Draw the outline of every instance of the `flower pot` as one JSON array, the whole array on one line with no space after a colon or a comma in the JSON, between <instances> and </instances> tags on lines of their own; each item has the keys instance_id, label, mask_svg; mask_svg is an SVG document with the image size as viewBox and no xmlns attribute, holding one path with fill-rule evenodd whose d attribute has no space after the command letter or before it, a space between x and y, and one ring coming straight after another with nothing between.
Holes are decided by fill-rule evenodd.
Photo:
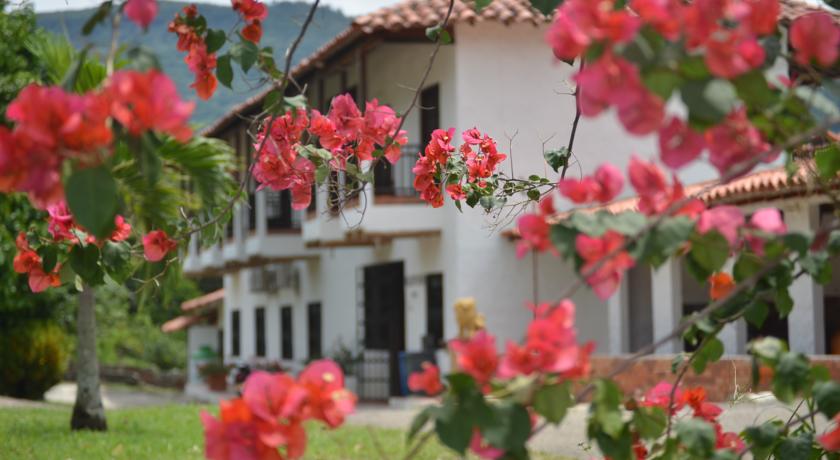
<instances>
[{"instance_id":1,"label":"flower pot","mask_svg":"<svg viewBox=\"0 0 840 460\"><path fill-rule=\"evenodd\" d=\"M227 390L227 385L226 374L216 374L212 375L205 376L205 382L210 390L216 392L223 392Z\"/></svg>"}]
</instances>

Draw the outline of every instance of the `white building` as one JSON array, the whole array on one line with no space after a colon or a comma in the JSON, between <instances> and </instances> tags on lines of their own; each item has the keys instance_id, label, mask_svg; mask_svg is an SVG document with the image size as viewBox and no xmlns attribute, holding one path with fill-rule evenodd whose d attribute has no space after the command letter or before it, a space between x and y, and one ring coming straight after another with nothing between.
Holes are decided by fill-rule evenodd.
<instances>
[{"instance_id":1,"label":"white building","mask_svg":"<svg viewBox=\"0 0 840 460\"><path fill-rule=\"evenodd\" d=\"M223 243L207 249L192 243L183 268L187 274L223 276L225 299L218 315L195 329L190 341L216 344L227 362L279 361L293 369L314 356L331 355L342 344L372 362L360 377L362 397L383 397L399 393L397 353L423 350L423 336L433 337L434 344L455 335L456 326L451 306L458 297L473 296L501 347L507 339L520 339L531 316L524 306L526 301L556 299L576 273L550 256L515 258L515 244L501 235L509 222L495 222L481 210L432 209L414 196L411 167L430 131L439 127L455 127L458 132L474 126L496 138L508 159L501 168L513 168L517 176L546 172L542 149L563 147L568 140L575 111L570 66L555 61L543 37L548 22L526 6L528 0L496 0L479 14L457 1L449 29L455 43L442 47L419 99L421 108L410 113L405 124L411 145L403 150L406 157L392 168L377 171L376 187L369 186L361 202L344 203L343 217L331 211L323 190L307 212L292 212L288 193L265 190L250 194L249 205L237 207ZM409 0L362 17L294 70L295 79L306 88L311 105L324 110L333 96L349 91L360 104L375 97L401 112L407 108L433 48L424 31L444 16L448 0ZM626 353L671 330L681 316L680 308L701 301L706 288L692 285L676 263L652 273L633 269L619 294L605 304L585 289L575 294L580 340L596 340L598 353ZM575 143L576 161L571 171L588 173L607 160L624 169L632 153L650 157L657 151L651 138L628 137L612 114L581 121ZM793 347L811 353L824 352L822 291L804 276L796 282L797 309L789 320ZM263 104L259 96L243 104L211 126L206 134L227 140L236 147L244 165L251 152L245 129ZM779 201L791 226L811 227L817 219L817 202L785 197ZM743 352L746 330L728 331L727 351ZM695 168L682 178L689 183L710 177L710 170ZM662 352L676 352L679 343Z\"/></svg>"}]
</instances>

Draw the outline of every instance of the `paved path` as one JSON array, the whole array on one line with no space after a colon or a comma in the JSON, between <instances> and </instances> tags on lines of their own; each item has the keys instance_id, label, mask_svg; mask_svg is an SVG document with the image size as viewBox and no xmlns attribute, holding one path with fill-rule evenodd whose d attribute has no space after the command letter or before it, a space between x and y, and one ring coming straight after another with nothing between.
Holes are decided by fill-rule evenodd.
<instances>
[{"instance_id":1,"label":"paved path","mask_svg":"<svg viewBox=\"0 0 840 460\"><path fill-rule=\"evenodd\" d=\"M126 386L112 386L105 384L102 387L102 394L103 404L106 409L117 409L127 407L150 406L186 403L190 401L181 392L159 389L150 389L134 388ZM53 387L45 393L45 400L50 403L67 404L74 404L77 386L74 382L62 382Z\"/></svg>"},{"instance_id":2,"label":"paved path","mask_svg":"<svg viewBox=\"0 0 840 460\"><path fill-rule=\"evenodd\" d=\"M542 431L531 442L531 448L537 451L561 455L573 458L592 458L594 454L586 451L586 418L588 410L588 404L580 404L570 409L562 424L557 427L551 427ZM725 430L738 432L747 426L774 418L778 418L786 421L792 412L792 408L780 403L768 395L759 395L755 400L732 405L722 404L724 411L720 421ZM348 422L354 424L390 428L407 429L414 414L418 411L417 407L396 408L384 406L361 405L354 414L349 417ZM818 421L818 427L824 427L827 423L824 418ZM799 414L807 413L807 409L801 408Z\"/></svg>"}]
</instances>

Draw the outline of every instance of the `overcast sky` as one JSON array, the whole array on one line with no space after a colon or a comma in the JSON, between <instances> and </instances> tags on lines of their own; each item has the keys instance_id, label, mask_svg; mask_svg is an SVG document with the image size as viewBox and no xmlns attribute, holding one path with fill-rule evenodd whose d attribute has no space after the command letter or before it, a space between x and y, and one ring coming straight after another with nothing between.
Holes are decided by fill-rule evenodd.
<instances>
[{"instance_id":1,"label":"overcast sky","mask_svg":"<svg viewBox=\"0 0 840 460\"><path fill-rule=\"evenodd\" d=\"M346 14L353 16L369 12L374 10L379 7L395 3L399 0L322 0L320 4L332 6L341 10ZM99 0L33 0L34 6L37 12L53 11L85 8L95 6L102 2ZM202 3L230 4L230 0L195 0Z\"/></svg>"}]
</instances>

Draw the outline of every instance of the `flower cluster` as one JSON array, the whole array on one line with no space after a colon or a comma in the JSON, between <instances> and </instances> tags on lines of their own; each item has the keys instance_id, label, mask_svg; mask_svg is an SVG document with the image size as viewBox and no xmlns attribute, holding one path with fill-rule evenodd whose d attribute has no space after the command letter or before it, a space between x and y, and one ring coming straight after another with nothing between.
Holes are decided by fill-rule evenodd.
<instances>
[{"instance_id":1,"label":"flower cluster","mask_svg":"<svg viewBox=\"0 0 840 460\"><path fill-rule=\"evenodd\" d=\"M744 241L753 252L760 256L764 254L765 238L786 234L787 229L780 211L775 208L763 208L757 211L747 220L739 207L727 205L722 205L707 210L700 214L696 228L699 234L705 234L713 230L725 238L731 251L737 251ZM743 235L743 239L738 238Z\"/></svg>"},{"instance_id":2,"label":"flower cluster","mask_svg":"<svg viewBox=\"0 0 840 460\"><path fill-rule=\"evenodd\" d=\"M557 256L557 252L551 242L549 220L556 212L553 202L553 195L547 195L540 202L536 213L529 214L525 214L519 217L517 223L521 238L517 246L517 257L521 258L530 250L534 250L538 252L550 251Z\"/></svg>"},{"instance_id":3,"label":"flower cluster","mask_svg":"<svg viewBox=\"0 0 840 460\"><path fill-rule=\"evenodd\" d=\"M602 300L608 299L618 287L625 271L633 267L635 262L624 247L625 239L623 235L613 230L609 230L600 237L594 237L584 234L577 235L575 243L576 252L582 258L584 262L581 268L581 273L589 273L586 279L597 296Z\"/></svg>"},{"instance_id":4,"label":"flower cluster","mask_svg":"<svg viewBox=\"0 0 840 460\"><path fill-rule=\"evenodd\" d=\"M21 232L16 239L17 253L13 261L13 267L15 271L20 274L27 274L29 286L32 291L36 293L41 292L51 287L56 287L60 285L60 278L59 273L60 267L57 263L49 273L45 272L42 259L31 247L27 241L25 233Z\"/></svg>"},{"instance_id":5,"label":"flower cluster","mask_svg":"<svg viewBox=\"0 0 840 460\"><path fill-rule=\"evenodd\" d=\"M594 117L610 107L615 107L620 121L628 132L638 135L658 133L662 162L672 168L679 168L691 162L708 148L710 163L723 174L761 154L760 161L771 162L775 160L763 135L751 122L744 107L735 108L726 119L700 133L677 117L666 118L664 100L647 87L638 67L622 54L622 46L638 38L641 30L650 27L670 43L684 46L687 57L702 56L709 72L714 76L726 79L737 78L766 64L765 51L759 39L776 33L780 8L778 0L705 0L690 2L675 0L636 0L629 2L630 10L616 7L614 0L569 0L559 7L546 38L558 58L569 61L583 56L595 46L598 51L574 77L578 85L581 114ZM795 60L802 65L815 64L828 67L837 60L840 41L840 30L827 13L817 12L802 16L793 22L790 31ZM592 188L591 183L577 191L581 201L593 201L583 192Z\"/></svg>"},{"instance_id":6,"label":"flower cluster","mask_svg":"<svg viewBox=\"0 0 840 460\"><path fill-rule=\"evenodd\" d=\"M254 43L259 43L263 33L261 24L266 18L268 14L268 10L264 3L254 0L232 0L232 8L237 11L246 23L246 26L241 29L242 37Z\"/></svg>"},{"instance_id":7,"label":"flower cluster","mask_svg":"<svg viewBox=\"0 0 840 460\"><path fill-rule=\"evenodd\" d=\"M670 383L662 381L648 391L641 402L641 406L652 407L659 407L672 416L686 409L687 414L694 418L700 419L712 425L716 436L716 449L731 450L738 454L745 447L744 443L737 433L724 431L718 419L722 411L721 407L707 401L706 390L702 387L695 387L687 389L675 388ZM647 455L647 448L638 440L634 448L638 459L644 459Z\"/></svg>"},{"instance_id":8,"label":"flower cluster","mask_svg":"<svg viewBox=\"0 0 840 460\"><path fill-rule=\"evenodd\" d=\"M180 140L190 138L191 131L187 124L194 104L179 100L173 81L158 71L141 72L126 70L116 72L102 90L81 94L68 93L59 87L32 84L23 89L14 101L8 106L6 116L16 124L11 131L0 125L0 192L6 193L15 191L28 193L33 204L42 209L63 199L64 192L61 177L65 160L72 160L81 167L98 165L109 154L114 135L108 119L119 122L131 134L137 136L147 131L155 131L168 134Z\"/></svg>"},{"instance_id":9,"label":"flower cluster","mask_svg":"<svg viewBox=\"0 0 840 460\"><path fill-rule=\"evenodd\" d=\"M178 245L176 241L170 238L164 230L154 230L143 236L142 241L144 248L144 256L147 261L152 262L159 262L171 251L177 248Z\"/></svg>"},{"instance_id":10,"label":"flower cluster","mask_svg":"<svg viewBox=\"0 0 840 460\"><path fill-rule=\"evenodd\" d=\"M401 156L401 146L407 142L404 131L396 132L401 120L389 106L381 105L374 99L366 103L365 112L361 112L349 93L334 97L329 112L325 115L314 109L309 116L304 109L290 110L281 116L275 117L271 123L264 123L254 145L256 156L253 174L262 187L269 187L275 190L291 190L294 209L304 209L310 204L312 187L315 177L316 162L321 159L304 156L301 152L304 132L314 136L329 157L329 167L340 170L346 170L348 161L352 158L358 162L374 160L376 149L381 149L383 157L395 164Z\"/></svg>"},{"instance_id":11,"label":"flower cluster","mask_svg":"<svg viewBox=\"0 0 840 460\"><path fill-rule=\"evenodd\" d=\"M218 83L214 71L217 65L217 58L215 53L209 52L203 35L207 26L199 14L195 4L191 4L183 8L182 12L177 14L168 26L168 30L178 35L177 50L188 53L183 60L196 78L190 86L200 98L206 100L210 98L216 90Z\"/></svg>"},{"instance_id":12,"label":"flower cluster","mask_svg":"<svg viewBox=\"0 0 840 460\"><path fill-rule=\"evenodd\" d=\"M79 243L100 245L104 243L99 241L94 236L86 234L86 230L81 227L75 220L65 202L61 201L51 205L47 208L48 214L48 230L52 238L54 243L66 242L72 245ZM127 240L131 235L132 227L121 214L115 217L115 226L113 231L108 238L108 241L119 242Z\"/></svg>"},{"instance_id":13,"label":"flower cluster","mask_svg":"<svg viewBox=\"0 0 840 460\"><path fill-rule=\"evenodd\" d=\"M252 373L245 382L242 397L220 403L220 417L216 418L206 412L202 412L201 416L205 432L205 454L208 459L221 460L252 458L257 459L294 459L303 457L306 445L306 434L303 423L309 420L317 420L334 429L343 423L345 416L354 410L357 397L344 388L344 376L337 364L328 360L319 360L309 364L296 379L284 373L271 374L261 371Z\"/></svg>"},{"instance_id":14,"label":"flower cluster","mask_svg":"<svg viewBox=\"0 0 840 460\"><path fill-rule=\"evenodd\" d=\"M488 135L482 133L474 127L462 133L463 144L458 148L460 156L452 157L455 148L452 144L455 128L449 128L448 130L438 129L432 132L429 142L418 158L412 170L415 176L414 187L420 193L420 197L434 207L442 207L444 199L442 192L444 188L453 200L458 201L466 197L465 188L468 186L480 189L487 187L487 180L492 177L499 164L508 157L498 151L496 141ZM458 173L462 168L466 173ZM450 162L451 157L455 162Z\"/></svg>"},{"instance_id":15,"label":"flower cluster","mask_svg":"<svg viewBox=\"0 0 840 460\"><path fill-rule=\"evenodd\" d=\"M124 12L127 18L143 29L147 29L158 13L158 5L157 0L126 0L124 8Z\"/></svg>"}]
</instances>

